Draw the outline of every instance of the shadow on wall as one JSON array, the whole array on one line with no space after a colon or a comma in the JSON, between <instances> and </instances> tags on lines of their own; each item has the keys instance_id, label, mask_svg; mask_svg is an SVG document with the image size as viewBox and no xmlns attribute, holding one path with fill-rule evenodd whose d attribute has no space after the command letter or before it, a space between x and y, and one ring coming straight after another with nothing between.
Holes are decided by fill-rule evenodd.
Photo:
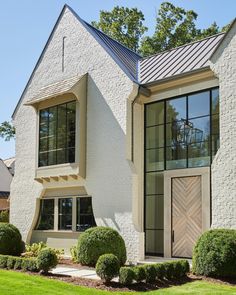
<instances>
[{"instance_id":1,"label":"shadow on wall","mask_svg":"<svg viewBox=\"0 0 236 295\"><path fill-rule=\"evenodd\" d=\"M117 119L126 121L126 101L127 97L122 97L122 93L119 101L112 100L112 93L109 94L109 100L105 98L89 75L88 82L87 105L87 158L86 189L88 194L92 196L94 213L97 223L109 226L111 225L119 230L120 226L117 216L126 215L132 211L132 172L127 160L125 151L126 147L126 136ZM112 104L113 110L110 109Z\"/></svg>"}]
</instances>

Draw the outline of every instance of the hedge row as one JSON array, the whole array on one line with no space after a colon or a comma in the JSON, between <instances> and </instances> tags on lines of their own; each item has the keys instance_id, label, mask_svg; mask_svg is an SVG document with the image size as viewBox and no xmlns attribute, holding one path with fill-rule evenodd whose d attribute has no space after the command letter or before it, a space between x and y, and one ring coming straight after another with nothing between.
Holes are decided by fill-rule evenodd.
<instances>
[{"instance_id":1,"label":"hedge row","mask_svg":"<svg viewBox=\"0 0 236 295\"><path fill-rule=\"evenodd\" d=\"M15 269L21 269L25 271L27 271L38 272L39 270L37 266L37 262L36 258L25 258L12 256L4 255L0 255L0 268Z\"/></svg>"},{"instance_id":2,"label":"hedge row","mask_svg":"<svg viewBox=\"0 0 236 295\"><path fill-rule=\"evenodd\" d=\"M185 276L190 270L189 264L187 260L177 260L179 261L174 261L162 263L142 265L133 267L121 267L119 274L119 280L121 284L127 285L132 284L134 281L139 282L144 281L147 283L152 283L158 280L164 280L162 279L172 280L179 279Z\"/></svg>"}]
</instances>

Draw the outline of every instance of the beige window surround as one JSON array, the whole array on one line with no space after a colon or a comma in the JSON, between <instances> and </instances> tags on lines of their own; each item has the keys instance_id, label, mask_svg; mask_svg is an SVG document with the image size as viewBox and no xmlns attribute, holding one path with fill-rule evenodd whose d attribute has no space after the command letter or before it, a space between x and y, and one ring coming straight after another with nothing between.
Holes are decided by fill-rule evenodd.
<instances>
[{"instance_id":1,"label":"beige window surround","mask_svg":"<svg viewBox=\"0 0 236 295\"><path fill-rule=\"evenodd\" d=\"M55 83L40 89L37 95L32 98L25 103L26 106L32 106L35 108L37 116L36 141L35 166L37 167L35 171L35 180L43 184L51 182L55 183L60 181L75 180L86 177L86 122L87 100L87 74L73 77L72 78ZM42 167L38 167L39 128L39 110L67 102L76 100L76 139L75 146L76 150L75 155L75 163L68 163L49 166Z\"/></svg>"},{"instance_id":2,"label":"beige window surround","mask_svg":"<svg viewBox=\"0 0 236 295\"><path fill-rule=\"evenodd\" d=\"M92 197L88 195L79 195L73 196L75 195L67 196L69 195L65 196L61 196L49 197L44 197L40 200L48 200L53 199L54 201L54 230L40 230L34 229L34 231L39 232L55 233L56 232L68 234L73 233L80 233L80 231L76 231L76 225L77 211L76 199L79 198ZM70 199L71 197L72 201L72 230L59 230L59 210L58 203L59 199L67 199L65 198ZM39 209L39 213L37 214L40 214L40 210ZM37 227L37 222L36 225ZM39 215L38 216L39 219Z\"/></svg>"}]
</instances>

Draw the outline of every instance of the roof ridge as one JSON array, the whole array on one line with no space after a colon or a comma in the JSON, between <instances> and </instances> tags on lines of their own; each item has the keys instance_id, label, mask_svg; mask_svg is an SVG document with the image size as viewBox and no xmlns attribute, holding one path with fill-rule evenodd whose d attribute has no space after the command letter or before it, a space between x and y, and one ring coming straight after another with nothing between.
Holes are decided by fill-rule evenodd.
<instances>
[{"instance_id":1,"label":"roof ridge","mask_svg":"<svg viewBox=\"0 0 236 295\"><path fill-rule=\"evenodd\" d=\"M173 50L175 50L179 48L194 44L194 43L201 42L208 39L215 37L219 35L226 34L226 32L221 32L216 34L215 34L207 37L187 43L186 43L182 45L180 45L176 47L169 49L159 52L156 53L145 57L143 57L140 59L140 63L142 61L158 55L165 54L163 53L169 52Z\"/></svg>"}]
</instances>

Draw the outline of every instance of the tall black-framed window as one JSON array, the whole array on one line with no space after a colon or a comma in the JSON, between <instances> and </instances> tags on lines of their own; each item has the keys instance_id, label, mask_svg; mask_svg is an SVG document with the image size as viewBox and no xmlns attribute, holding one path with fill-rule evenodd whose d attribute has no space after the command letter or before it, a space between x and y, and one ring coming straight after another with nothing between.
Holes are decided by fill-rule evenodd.
<instances>
[{"instance_id":1,"label":"tall black-framed window","mask_svg":"<svg viewBox=\"0 0 236 295\"><path fill-rule=\"evenodd\" d=\"M93 213L92 204L92 198L90 197L80 197L76 199L76 231L84 231L89 228L92 227L96 226L96 224Z\"/></svg>"},{"instance_id":2,"label":"tall black-framed window","mask_svg":"<svg viewBox=\"0 0 236 295\"><path fill-rule=\"evenodd\" d=\"M145 105L145 161L144 165L145 169L145 177L144 181L145 190L144 194L145 198L145 232L146 254L153 255L163 255L164 249L164 194L163 190L164 182L164 171L175 169L201 167L210 165L219 147L219 88L214 88L202 91L151 103Z\"/></svg>"},{"instance_id":3,"label":"tall black-framed window","mask_svg":"<svg viewBox=\"0 0 236 295\"><path fill-rule=\"evenodd\" d=\"M53 230L54 228L54 199L43 199L45 200L41 200L40 207L40 211L38 221L36 227L37 230Z\"/></svg>"},{"instance_id":4,"label":"tall black-framed window","mask_svg":"<svg viewBox=\"0 0 236 295\"><path fill-rule=\"evenodd\" d=\"M58 105L48 108L40 110L39 117L39 160L38 167L67 163L71 163L75 162L75 144L76 122L76 104L75 100L70 102Z\"/></svg>"}]
</instances>

